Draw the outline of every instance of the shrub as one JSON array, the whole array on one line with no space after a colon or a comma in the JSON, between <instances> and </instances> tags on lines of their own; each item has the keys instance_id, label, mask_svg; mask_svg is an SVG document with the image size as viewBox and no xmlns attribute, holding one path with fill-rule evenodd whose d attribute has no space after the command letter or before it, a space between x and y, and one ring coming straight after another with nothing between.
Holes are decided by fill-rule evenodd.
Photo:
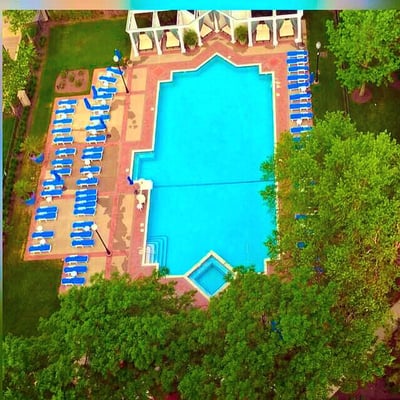
<instances>
[{"instance_id":1,"label":"shrub","mask_svg":"<svg viewBox=\"0 0 400 400\"><path fill-rule=\"evenodd\" d=\"M198 41L198 37L196 32L192 29L189 29L185 30L183 38L184 42L185 45L189 47L194 47L197 45Z\"/></svg>"},{"instance_id":2,"label":"shrub","mask_svg":"<svg viewBox=\"0 0 400 400\"><path fill-rule=\"evenodd\" d=\"M83 80L80 79L76 80L75 85L77 87L81 87L83 82L81 81Z\"/></svg>"},{"instance_id":3,"label":"shrub","mask_svg":"<svg viewBox=\"0 0 400 400\"><path fill-rule=\"evenodd\" d=\"M75 77L74 73L70 73L68 76L68 81L72 83L73 81L74 83Z\"/></svg>"},{"instance_id":4,"label":"shrub","mask_svg":"<svg viewBox=\"0 0 400 400\"><path fill-rule=\"evenodd\" d=\"M83 76L84 75L84 71L83 70L79 70L78 73L79 76Z\"/></svg>"},{"instance_id":5,"label":"shrub","mask_svg":"<svg viewBox=\"0 0 400 400\"><path fill-rule=\"evenodd\" d=\"M248 30L246 26L242 25L238 26L237 26L234 31L236 40L237 40L242 44L243 44L247 43L248 37Z\"/></svg>"},{"instance_id":6,"label":"shrub","mask_svg":"<svg viewBox=\"0 0 400 400\"><path fill-rule=\"evenodd\" d=\"M67 72L64 70L62 70L60 74L61 78L64 79L67 77Z\"/></svg>"},{"instance_id":7,"label":"shrub","mask_svg":"<svg viewBox=\"0 0 400 400\"><path fill-rule=\"evenodd\" d=\"M40 36L39 41L39 47L43 48L46 45L47 39L45 36Z\"/></svg>"}]
</instances>

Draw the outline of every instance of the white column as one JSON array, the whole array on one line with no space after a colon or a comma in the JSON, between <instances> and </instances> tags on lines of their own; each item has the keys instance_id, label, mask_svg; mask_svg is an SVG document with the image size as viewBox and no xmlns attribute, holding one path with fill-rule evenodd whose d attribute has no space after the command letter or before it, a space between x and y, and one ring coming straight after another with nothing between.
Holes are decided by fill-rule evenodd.
<instances>
[{"instance_id":1,"label":"white column","mask_svg":"<svg viewBox=\"0 0 400 400\"><path fill-rule=\"evenodd\" d=\"M136 44L134 40L133 33L131 32L129 32L129 34L132 46L133 54L134 57L138 57L139 55L138 50ZM132 56L131 58L133 58ZM131 52L132 54L132 51Z\"/></svg>"},{"instance_id":2,"label":"white column","mask_svg":"<svg viewBox=\"0 0 400 400\"><path fill-rule=\"evenodd\" d=\"M278 44L277 35L277 28L276 17L276 13L277 12L273 11L273 21L272 19L273 25L273 45L275 48Z\"/></svg>"},{"instance_id":3,"label":"white column","mask_svg":"<svg viewBox=\"0 0 400 400\"><path fill-rule=\"evenodd\" d=\"M180 26L178 29L178 35L180 43L181 51L182 53L186 53L185 45L184 45L182 29Z\"/></svg>"},{"instance_id":4,"label":"white column","mask_svg":"<svg viewBox=\"0 0 400 400\"><path fill-rule=\"evenodd\" d=\"M216 33L220 32L218 19L217 18L217 13L213 11L212 14L213 12L214 26L214 30Z\"/></svg>"},{"instance_id":5,"label":"white column","mask_svg":"<svg viewBox=\"0 0 400 400\"><path fill-rule=\"evenodd\" d=\"M154 31L153 29L153 35L157 50L157 54L160 55L162 54L162 52L159 40L158 41L158 36L155 29Z\"/></svg>"},{"instance_id":6,"label":"white column","mask_svg":"<svg viewBox=\"0 0 400 400\"><path fill-rule=\"evenodd\" d=\"M198 38L198 45L201 46L203 45L202 40L200 32L199 19L197 19L196 30ZM204 24L204 21L203 22Z\"/></svg>"},{"instance_id":7,"label":"white column","mask_svg":"<svg viewBox=\"0 0 400 400\"><path fill-rule=\"evenodd\" d=\"M248 46L251 47L253 46L253 34L252 29L251 25L252 27L252 23L249 19L248 24Z\"/></svg>"},{"instance_id":8,"label":"white column","mask_svg":"<svg viewBox=\"0 0 400 400\"><path fill-rule=\"evenodd\" d=\"M229 21L231 33L231 43L235 44L234 43L236 42L234 32L234 28L233 19L231 18L229 18Z\"/></svg>"},{"instance_id":9,"label":"white column","mask_svg":"<svg viewBox=\"0 0 400 400\"><path fill-rule=\"evenodd\" d=\"M297 38L295 40L296 43L301 43L302 41L301 23L301 16L297 16Z\"/></svg>"}]
</instances>

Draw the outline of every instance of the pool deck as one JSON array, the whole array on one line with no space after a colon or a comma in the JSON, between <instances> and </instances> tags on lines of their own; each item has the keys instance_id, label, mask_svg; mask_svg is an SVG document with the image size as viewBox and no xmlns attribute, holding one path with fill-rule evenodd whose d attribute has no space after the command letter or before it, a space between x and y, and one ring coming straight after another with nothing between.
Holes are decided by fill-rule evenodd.
<instances>
[{"instance_id":1,"label":"pool deck","mask_svg":"<svg viewBox=\"0 0 400 400\"><path fill-rule=\"evenodd\" d=\"M80 176L78 168L84 165L80 158L82 149L87 146L84 141L86 136L85 127L89 122L89 111L85 109L82 98L91 96L75 96L79 100L72 127L75 141L73 145L59 146L53 145L51 131L54 127L50 125L45 150L45 160L42 167L35 205L32 209L32 218L24 256L25 260L50 259L63 259L70 254L87 254L91 257L88 264L87 285L93 274L101 272L108 278L115 271L128 273L134 278L151 274L154 266L143 266L142 261L145 243L148 207L147 200L142 211L136 208L137 202L133 186L129 185L127 178L130 172L133 151L152 149L154 141L157 93L159 81L170 80L171 71L194 69L217 53L238 65L260 64L262 72L273 71L275 76L275 112L276 134L279 140L279 133L290 128L286 64L286 51L295 49L292 42L282 43L275 49L259 45L249 48L230 43L222 33L213 33L204 42L203 46L190 53L182 54L176 50L170 50L159 56L153 51L143 53L126 70L125 77L130 93L126 95L122 80L118 79L118 91L111 103L110 119L107 123L107 131L110 136L104 146L104 156L102 161L93 165L101 165L102 171L99 176L97 213L94 217L73 217L74 194L77 189L75 182ZM50 163L55 157L54 150L61 147L77 147L72 175L65 178L65 185L62 197L48 202L40 197L41 183L44 179L49 178ZM93 248L85 249L75 249L71 247L69 235L72 229L71 223L78 220L93 220L98 226L98 231L113 254L108 258L100 241L94 234L95 244ZM30 255L27 249L33 242L30 236L39 224L46 230L55 230L55 237L47 242L53 246L50 254ZM59 206L57 221L38 223L34 221L34 210L38 207L50 204ZM185 278L174 278L177 282L177 293L195 289ZM208 300L198 292L195 296L196 302L199 306L207 306ZM93 85L104 70L96 70L93 76ZM57 98L54 104L52 120L55 116ZM60 293L69 289L65 286L60 286ZM144 189L143 193L148 200L148 193ZM177 109L177 118L181 117Z\"/></svg>"}]
</instances>

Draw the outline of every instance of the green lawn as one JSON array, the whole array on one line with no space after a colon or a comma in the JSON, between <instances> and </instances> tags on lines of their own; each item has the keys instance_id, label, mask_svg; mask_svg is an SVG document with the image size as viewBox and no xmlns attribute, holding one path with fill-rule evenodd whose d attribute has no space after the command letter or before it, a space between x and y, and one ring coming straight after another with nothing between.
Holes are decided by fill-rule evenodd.
<instances>
[{"instance_id":1,"label":"green lawn","mask_svg":"<svg viewBox=\"0 0 400 400\"><path fill-rule=\"evenodd\" d=\"M7 228L8 232L4 252L3 262L4 283L3 287L4 293L3 325L5 334L10 332L18 335L29 336L36 334L39 318L48 316L58 309L59 303L57 293L61 276L62 260L25 262L21 259L27 242L27 237L32 209L25 206L20 200L16 199L16 203L10 224ZM28 130L29 134L35 136L43 142L50 122L52 106L55 94L54 87L57 76L62 70L89 68L92 73L93 68L103 67L114 64L112 60L114 48L119 48L124 55L129 56L130 46L129 36L125 32L126 19L118 19L70 24L57 26L51 29L47 57L44 62L42 77L38 83L38 100L34 109L32 126ZM25 158L21 168L21 176L38 178L41 169Z\"/></svg>"},{"instance_id":2,"label":"green lawn","mask_svg":"<svg viewBox=\"0 0 400 400\"><path fill-rule=\"evenodd\" d=\"M50 114L55 95L54 88L56 79L59 73L64 70L83 69L89 69L92 77L92 69L113 65L113 53L115 48L119 48L124 56L130 56L130 43L129 36L125 31L126 19L105 20L57 26L51 29L48 51L48 59L44 66L40 88L38 104L34 111L33 122L31 133L41 139L47 130L50 122Z\"/></svg>"},{"instance_id":3,"label":"green lawn","mask_svg":"<svg viewBox=\"0 0 400 400\"><path fill-rule=\"evenodd\" d=\"M2 152L3 158L3 166L7 158L8 153L10 150L10 148L12 140L16 118L12 116L6 116L8 117L3 117L3 154Z\"/></svg>"},{"instance_id":4,"label":"green lawn","mask_svg":"<svg viewBox=\"0 0 400 400\"><path fill-rule=\"evenodd\" d=\"M400 145L400 114L399 110L400 100L400 91L390 87L371 87L373 94L372 100L364 104L359 104L355 103L350 100L350 113L352 120L356 123L357 127L360 131L367 132L367 131L377 133L388 130Z\"/></svg>"},{"instance_id":5,"label":"green lawn","mask_svg":"<svg viewBox=\"0 0 400 400\"><path fill-rule=\"evenodd\" d=\"M336 69L334 63L334 57L331 53L327 51L326 46L328 39L326 31L326 21L334 18L333 11L305 11L305 17L307 26L308 42L308 48L310 56L310 71L316 72L316 49L315 45L318 41L322 43L321 54L319 61L319 85L312 85L313 103L313 109L314 115L318 118L322 118L327 111L335 111L344 109L343 92L339 82L336 79Z\"/></svg>"}]
</instances>

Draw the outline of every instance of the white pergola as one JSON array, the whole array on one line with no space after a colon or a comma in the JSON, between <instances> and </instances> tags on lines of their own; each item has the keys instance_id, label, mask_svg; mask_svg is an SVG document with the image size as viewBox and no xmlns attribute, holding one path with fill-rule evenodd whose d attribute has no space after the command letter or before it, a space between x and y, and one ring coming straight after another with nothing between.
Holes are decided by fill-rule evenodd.
<instances>
[{"instance_id":1,"label":"white pergola","mask_svg":"<svg viewBox=\"0 0 400 400\"><path fill-rule=\"evenodd\" d=\"M256 17L252 17L252 13L249 9L241 11L237 10L232 11L212 10L205 11L201 10L187 11L189 10L177 10L176 24L161 26L158 13L163 11L147 10L129 10L126 25L126 32L129 34L132 46L131 57L138 57L141 50L141 37L151 44L145 49L156 48L157 54L162 55L162 41L165 37L166 32L173 32L179 42L179 46L182 53L186 52L185 46L183 40L184 30L191 29L197 33L198 39L198 45L202 46L202 39L208 32L213 31L218 32L222 30L230 35L232 44L236 41L234 34L236 27L241 25L247 26L248 34L248 46L253 46L253 34L256 28L259 23L265 23L272 34L272 43L275 48L278 44L279 30L284 22L290 21L294 29L294 43L302 43L302 36L301 19L303 15L303 10L298 10L292 13L282 14L282 12L278 15L276 10L272 10L270 15ZM152 21L150 27L138 27L136 15L152 13Z\"/></svg>"}]
</instances>

